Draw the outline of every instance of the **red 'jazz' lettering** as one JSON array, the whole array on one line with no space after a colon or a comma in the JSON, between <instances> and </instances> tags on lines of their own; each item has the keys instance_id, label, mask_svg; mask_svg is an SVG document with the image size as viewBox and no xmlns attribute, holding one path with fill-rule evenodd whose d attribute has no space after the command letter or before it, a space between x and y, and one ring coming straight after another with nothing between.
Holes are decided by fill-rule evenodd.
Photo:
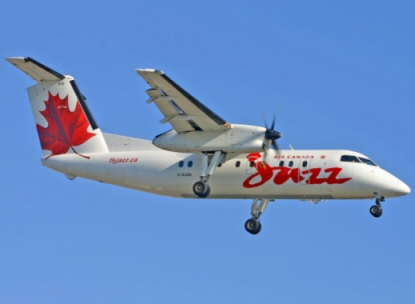
<instances>
[{"instance_id":1,"label":"red 'jazz' lettering","mask_svg":"<svg viewBox=\"0 0 415 304\"><path fill-rule=\"evenodd\" d=\"M259 163L255 163L255 168L259 171L248 178L248 179L244 181L243 186L246 188L252 188L261 186L273 177L274 170L275 169L266 164ZM252 180L258 176L262 177L260 181L254 184L250 184Z\"/></svg>"},{"instance_id":2,"label":"red 'jazz' lettering","mask_svg":"<svg viewBox=\"0 0 415 304\"><path fill-rule=\"evenodd\" d=\"M326 183L331 185L336 184L342 184L352 179L353 178L337 178L337 177L343 169L338 167L328 168L323 171L331 174L327 177L323 178L319 176L323 168L313 168L306 170L300 172L300 168L280 167L271 167L267 164L257 160L261 157L259 153L253 153L247 156L250 162L257 161L254 166L257 170L257 172L246 179L243 184L243 187L248 188L253 188L258 187L264 184L272 178L274 174L274 171L278 171L273 180L276 185L282 185L291 179L294 183L298 183L306 179L301 175L309 175L308 181L306 180L306 184L314 185ZM255 183L250 183L259 176L262 179Z\"/></svg>"},{"instance_id":3,"label":"red 'jazz' lettering","mask_svg":"<svg viewBox=\"0 0 415 304\"><path fill-rule=\"evenodd\" d=\"M318 177L320 174L322 170L321 168L311 168L313 169L306 170L301 173L306 174L311 174L308 181L307 180L307 184L321 184L327 181L327 179L325 178L320 178Z\"/></svg>"},{"instance_id":4,"label":"red 'jazz' lettering","mask_svg":"<svg viewBox=\"0 0 415 304\"><path fill-rule=\"evenodd\" d=\"M274 179L274 183L278 185L284 184L286 182L291 178L295 183L298 183L304 180L304 177L299 174L299 168L296 168L292 169L288 167L275 167L274 169L278 170L279 169L280 170L276 175Z\"/></svg>"},{"instance_id":5,"label":"red 'jazz' lettering","mask_svg":"<svg viewBox=\"0 0 415 304\"><path fill-rule=\"evenodd\" d=\"M342 171L342 168L336 167L334 168L328 168L324 171L327 173L331 173L327 179L326 183L327 182L329 184L342 184L352 179L353 178L345 178L337 179L337 175Z\"/></svg>"}]
</instances>

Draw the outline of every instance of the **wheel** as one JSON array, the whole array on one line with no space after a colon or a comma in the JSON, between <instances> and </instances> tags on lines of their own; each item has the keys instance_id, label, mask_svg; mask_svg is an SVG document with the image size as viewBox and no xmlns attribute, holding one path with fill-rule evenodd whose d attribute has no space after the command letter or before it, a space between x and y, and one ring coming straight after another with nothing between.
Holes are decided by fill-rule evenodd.
<instances>
[{"instance_id":1,"label":"wheel","mask_svg":"<svg viewBox=\"0 0 415 304\"><path fill-rule=\"evenodd\" d=\"M248 219L245 223L245 228L248 232L252 234L256 234L255 232L257 228L257 224L258 222L252 219Z\"/></svg>"},{"instance_id":2,"label":"wheel","mask_svg":"<svg viewBox=\"0 0 415 304\"><path fill-rule=\"evenodd\" d=\"M207 188L207 191L205 197L208 197L210 195L211 189L209 185L210 184L206 184Z\"/></svg>"},{"instance_id":3,"label":"wheel","mask_svg":"<svg viewBox=\"0 0 415 304\"><path fill-rule=\"evenodd\" d=\"M380 210L378 217L382 216L383 212L383 210L381 207Z\"/></svg>"},{"instance_id":4,"label":"wheel","mask_svg":"<svg viewBox=\"0 0 415 304\"><path fill-rule=\"evenodd\" d=\"M210 193L210 188L208 184L204 182L200 181L197 181L193 186L193 190L196 195L202 198L203 198L207 197Z\"/></svg>"},{"instance_id":5,"label":"wheel","mask_svg":"<svg viewBox=\"0 0 415 304\"><path fill-rule=\"evenodd\" d=\"M381 207L377 205L373 205L370 209L370 213L375 217L377 218L381 216L383 213L383 211Z\"/></svg>"},{"instance_id":6,"label":"wheel","mask_svg":"<svg viewBox=\"0 0 415 304\"><path fill-rule=\"evenodd\" d=\"M262 227L261 223L258 221L257 223L258 225L257 230L255 234L257 234L261 231Z\"/></svg>"},{"instance_id":7,"label":"wheel","mask_svg":"<svg viewBox=\"0 0 415 304\"><path fill-rule=\"evenodd\" d=\"M262 227L261 223L253 219L248 219L245 224L245 229L250 233L254 235L259 233L260 232Z\"/></svg>"}]
</instances>

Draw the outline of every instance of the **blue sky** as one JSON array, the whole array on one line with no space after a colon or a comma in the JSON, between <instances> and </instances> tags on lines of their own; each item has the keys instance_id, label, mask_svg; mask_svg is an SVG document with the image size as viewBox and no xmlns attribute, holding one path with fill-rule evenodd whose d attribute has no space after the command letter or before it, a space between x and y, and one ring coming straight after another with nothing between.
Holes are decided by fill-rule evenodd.
<instances>
[{"instance_id":1,"label":"blue sky","mask_svg":"<svg viewBox=\"0 0 415 304\"><path fill-rule=\"evenodd\" d=\"M386 200L382 218L376 219L369 214L370 201L332 201L315 205L295 200L282 200L271 203L261 219L264 228L258 236L249 235L242 226L250 213L251 200L200 200L167 198L81 179L71 180L40 165L41 151L26 91L35 81L1 59L0 165L0 303L297 303L413 303L415 299L415 243L413 238L415 230L413 195ZM415 5L410 1L256 1L201 2L185 1L0 1L0 57L29 56L62 73L74 75L102 131L149 139L170 128L157 122L163 117L156 107L145 103L147 85L135 72L136 68L160 68L190 93L231 123L262 125L262 115L270 119L277 113L277 129L285 135L279 141L280 148L288 148L290 143L298 149L349 149L361 152L415 189L413 150L415 84Z\"/></svg>"}]
</instances>

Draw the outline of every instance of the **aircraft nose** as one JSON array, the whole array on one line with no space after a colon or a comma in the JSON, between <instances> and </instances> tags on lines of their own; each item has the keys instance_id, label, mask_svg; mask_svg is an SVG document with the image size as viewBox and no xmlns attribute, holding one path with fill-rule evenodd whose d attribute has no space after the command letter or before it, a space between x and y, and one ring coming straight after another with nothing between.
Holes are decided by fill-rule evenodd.
<instances>
[{"instance_id":1,"label":"aircraft nose","mask_svg":"<svg viewBox=\"0 0 415 304\"><path fill-rule=\"evenodd\" d=\"M383 186L381 191L378 191L383 195L386 197L392 197L408 195L411 191L411 190L408 185L407 185L402 181L393 175L388 172L385 171L383 177Z\"/></svg>"},{"instance_id":2,"label":"aircraft nose","mask_svg":"<svg viewBox=\"0 0 415 304\"><path fill-rule=\"evenodd\" d=\"M400 180L398 178L396 185L396 190L395 188L396 193L400 196L403 196L409 194L411 191L410 187Z\"/></svg>"}]
</instances>

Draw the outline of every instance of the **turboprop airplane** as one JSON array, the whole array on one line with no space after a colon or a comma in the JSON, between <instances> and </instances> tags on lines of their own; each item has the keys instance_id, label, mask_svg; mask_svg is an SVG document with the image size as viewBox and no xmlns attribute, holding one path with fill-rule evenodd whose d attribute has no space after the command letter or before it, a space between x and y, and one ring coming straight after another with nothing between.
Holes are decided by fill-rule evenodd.
<instances>
[{"instance_id":1,"label":"turboprop airplane","mask_svg":"<svg viewBox=\"0 0 415 304\"><path fill-rule=\"evenodd\" d=\"M408 195L411 190L405 183L380 167L363 154L347 150L280 150L276 141L283 135L275 129L275 118L270 127L230 124L179 86L162 71L151 69L137 69L138 74L149 84L147 103L156 105L164 116L160 123L169 123L173 129L157 136L151 141L112 134L102 132L88 107L84 97L72 76L60 74L31 58L6 58L11 63L38 82L27 90L29 96L43 153L42 165L65 174L68 179L74 180L77 176L102 182L167 196L186 198L253 199L250 218L245 222L245 228L251 235L261 232L260 218L269 202L278 199L290 199L309 200L314 203L330 199L375 199L375 204L370 207L370 213L377 218L383 214L381 203L387 198Z\"/></svg>"}]
</instances>

